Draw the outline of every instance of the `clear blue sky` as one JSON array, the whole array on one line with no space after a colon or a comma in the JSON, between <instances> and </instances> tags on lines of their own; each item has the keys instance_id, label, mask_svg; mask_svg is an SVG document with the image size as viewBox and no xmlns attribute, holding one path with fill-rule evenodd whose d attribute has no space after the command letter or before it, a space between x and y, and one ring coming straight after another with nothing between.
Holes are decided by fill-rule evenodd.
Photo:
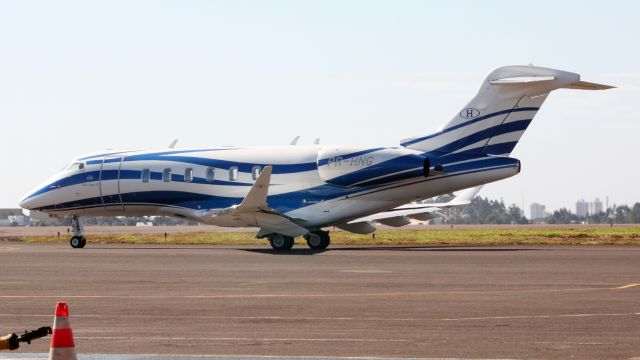
<instances>
[{"instance_id":1,"label":"clear blue sky","mask_svg":"<svg viewBox=\"0 0 640 360\"><path fill-rule=\"evenodd\" d=\"M539 1L519 4L509 1L233 1L10 1L0 2L0 85L1 153L0 206L13 208L21 196L77 155L107 148L149 148L165 146L177 137L181 146L286 144L297 134L307 143L319 136L324 144L395 145L401 138L430 133L449 120L475 92L485 73L498 65L531 63L580 73L584 80L613 84L620 88L604 92L559 91L552 94L512 155L523 161L523 172L516 177L487 186L480 195L517 203L542 202L552 209L566 206L573 209L575 200L609 196L612 204L640 202L638 155L640 91L639 2Z\"/></svg>"}]
</instances>

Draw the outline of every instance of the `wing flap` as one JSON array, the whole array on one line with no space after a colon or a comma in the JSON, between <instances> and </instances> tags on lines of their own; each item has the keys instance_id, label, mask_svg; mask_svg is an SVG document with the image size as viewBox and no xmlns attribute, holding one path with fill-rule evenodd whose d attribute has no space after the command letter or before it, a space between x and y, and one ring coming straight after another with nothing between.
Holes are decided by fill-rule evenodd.
<instances>
[{"instance_id":1,"label":"wing flap","mask_svg":"<svg viewBox=\"0 0 640 360\"><path fill-rule=\"evenodd\" d=\"M376 227L365 221L366 222L350 223L345 223L336 225L336 227L349 232L360 234L367 234L372 233L376 231Z\"/></svg>"}]
</instances>

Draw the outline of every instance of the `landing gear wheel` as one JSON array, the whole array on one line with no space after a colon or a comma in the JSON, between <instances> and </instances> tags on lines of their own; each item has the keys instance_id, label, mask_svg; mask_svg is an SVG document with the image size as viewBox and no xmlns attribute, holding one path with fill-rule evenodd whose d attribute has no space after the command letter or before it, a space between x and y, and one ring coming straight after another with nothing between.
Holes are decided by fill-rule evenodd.
<instances>
[{"instance_id":1,"label":"landing gear wheel","mask_svg":"<svg viewBox=\"0 0 640 360\"><path fill-rule=\"evenodd\" d=\"M80 236L73 236L70 241L70 244L72 248L84 248L86 244L86 240L84 237Z\"/></svg>"},{"instance_id":2,"label":"landing gear wheel","mask_svg":"<svg viewBox=\"0 0 640 360\"><path fill-rule=\"evenodd\" d=\"M327 231L313 231L304 236L310 249L325 249L329 246L330 242L330 237Z\"/></svg>"},{"instance_id":3,"label":"landing gear wheel","mask_svg":"<svg viewBox=\"0 0 640 360\"><path fill-rule=\"evenodd\" d=\"M294 243L294 238L292 237L279 234L277 234L269 237L270 244L273 249L276 250L289 250L293 247Z\"/></svg>"}]
</instances>

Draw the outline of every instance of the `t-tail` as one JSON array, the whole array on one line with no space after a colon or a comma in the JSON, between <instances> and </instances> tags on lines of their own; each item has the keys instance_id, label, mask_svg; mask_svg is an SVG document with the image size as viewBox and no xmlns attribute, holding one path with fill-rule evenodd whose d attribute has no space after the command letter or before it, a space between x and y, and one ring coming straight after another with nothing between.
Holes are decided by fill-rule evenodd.
<instances>
[{"instance_id":1,"label":"t-tail","mask_svg":"<svg viewBox=\"0 0 640 360\"><path fill-rule=\"evenodd\" d=\"M509 155L551 91L562 88L589 90L602 90L612 88L611 86L580 81L580 74L553 69L531 66L505 66L493 70L485 79L475 97L438 132L431 135L404 140L401 145L410 149L427 152L441 156L453 154L482 156L483 155Z\"/></svg>"}]
</instances>

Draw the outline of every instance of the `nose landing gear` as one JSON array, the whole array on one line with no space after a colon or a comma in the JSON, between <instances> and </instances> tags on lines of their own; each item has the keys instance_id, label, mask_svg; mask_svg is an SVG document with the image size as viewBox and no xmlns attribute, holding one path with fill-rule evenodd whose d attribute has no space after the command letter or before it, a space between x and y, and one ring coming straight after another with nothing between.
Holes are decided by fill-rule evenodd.
<instances>
[{"instance_id":1,"label":"nose landing gear","mask_svg":"<svg viewBox=\"0 0 640 360\"><path fill-rule=\"evenodd\" d=\"M70 240L70 244L72 248L84 248L86 244L86 239L83 235L84 231L84 226L80 218L74 215L72 218L72 227L73 235Z\"/></svg>"}]
</instances>

